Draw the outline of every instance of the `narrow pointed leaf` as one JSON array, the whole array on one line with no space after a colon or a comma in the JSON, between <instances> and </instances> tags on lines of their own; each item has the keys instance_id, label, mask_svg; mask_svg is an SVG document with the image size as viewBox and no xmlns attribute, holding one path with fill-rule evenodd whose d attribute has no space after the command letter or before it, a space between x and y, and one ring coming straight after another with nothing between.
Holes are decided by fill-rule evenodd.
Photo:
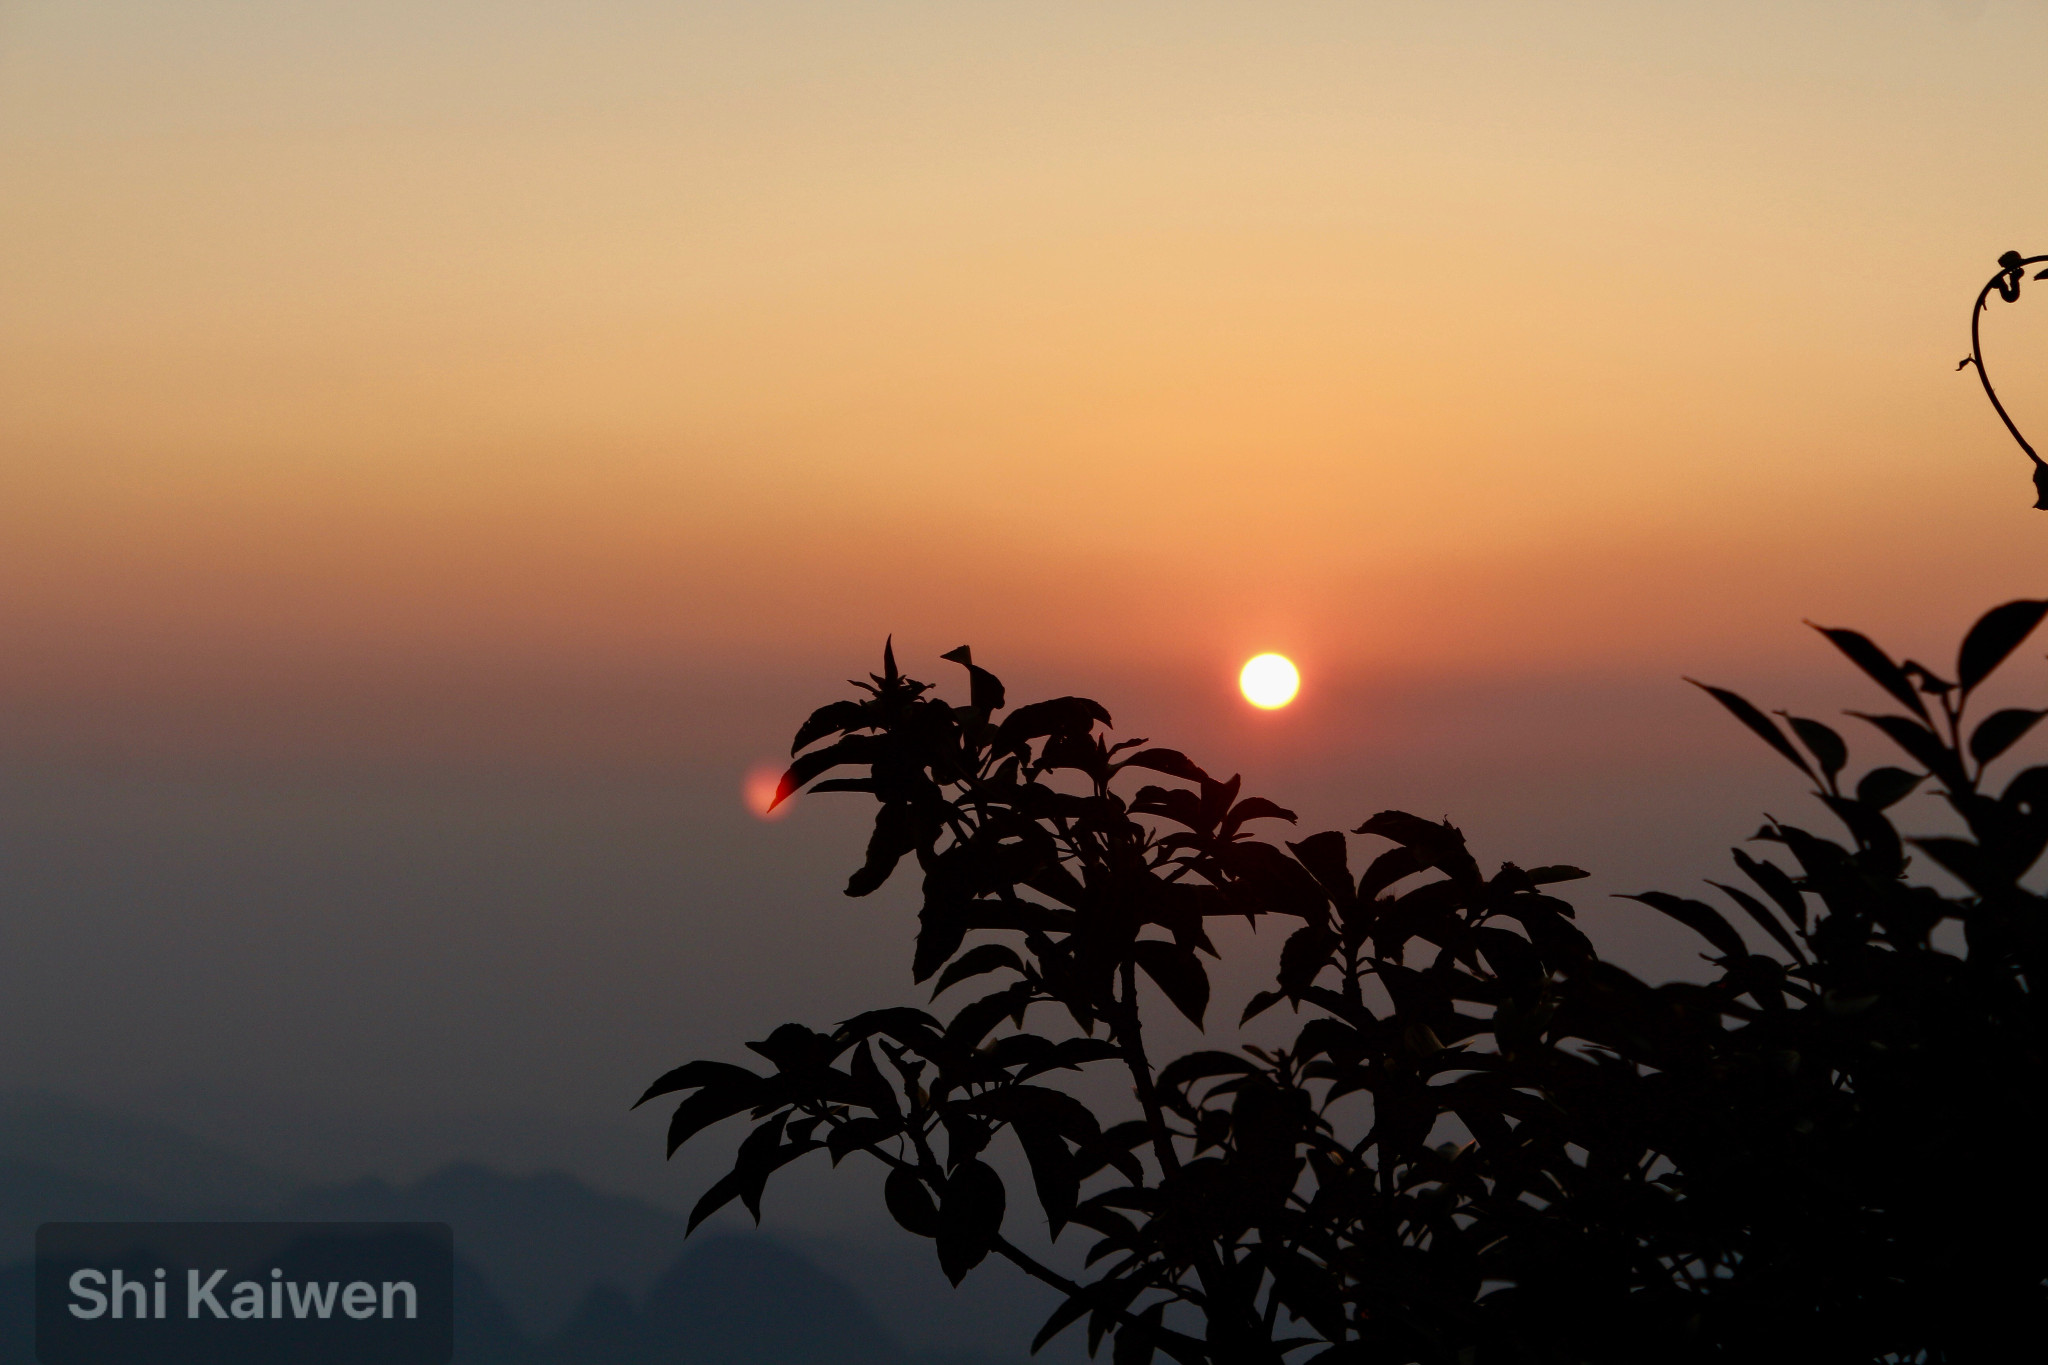
<instances>
[{"instance_id":1,"label":"narrow pointed leaf","mask_svg":"<svg viewBox=\"0 0 2048 1365\"><path fill-rule=\"evenodd\" d=\"M1180 751L1164 748L1147 748L1139 751L1123 761L1123 766L1143 768L1168 774L1188 781L1200 783L1210 781L1209 775Z\"/></svg>"},{"instance_id":2,"label":"narrow pointed leaf","mask_svg":"<svg viewBox=\"0 0 2048 1365\"><path fill-rule=\"evenodd\" d=\"M1803 932L1806 928L1807 914L1803 895L1794 884L1790 875L1773 863L1753 858L1740 848L1730 850L1738 867L1770 897Z\"/></svg>"},{"instance_id":3,"label":"narrow pointed leaf","mask_svg":"<svg viewBox=\"0 0 2048 1365\"><path fill-rule=\"evenodd\" d=\"M736 1170L723 1177L704 1193L693 1207L686 1228L686 1236L694 1231L703 1221L739 1195L741 1187L739 1174Z\"/></svg>"},{"instance_id":4,"label":"narrow pointed leaf","mask_svg":"<svg viewBox=\"0 0 2048 1365\"><path fill-rule=\"evenodd\" d=\"M1759 901L1741 889L1717 882L1709 882L1729 896L1797 962L1804 964L1805 955L1795 942L1790 933L1774 914Z\"/></svg>"},{"instance_id":5,"label":"narrow pointed leaf","mask_svg":"<svg viewBox=\"0 0 2048 1365\"><path fill-rule=\"evenodd\" d=\"M1692 929L1725 955L1739 957L1747 955L1747 946L1738 932L1719 912L1706 903L1661 892L1652 891L1619 897L1647 904Z\"/></svg>"},{"instance_id":6,"label":"narrow pointed leaf","mask_svg":"<svg viewBox=\"0 0 2048 1365\"><path fill-rule=\"evenodd\" d=\"M680 1090L723 1085L742 1086L759 1083L761 1077L746 1068L716 1061L698 1060L677 1067L659 1077L635 1103L635 1108L653 1098Z\"/></svg>"},{"instance_id":7,"label":"narrow pointed leaf","mask_svg":"<svg viewBox=\"0 0 2048 1365\"><path fill-rule=\"evenodd\" d=\"M667 1152L670 1157L691 1138L709 1126L754 1107L765 1082L747 1072L750 1085L709 1086L680 1103L673 1115L667 1133Z\"/></svg>"},{"instance_id":8,"label":"narrow pointed leaf","mask_svg":"<svg viewBox=\"0 0 2048 1365\"><path fill-rule=\"evenodd\" d=\"M811 744L828 735L862 727L866 724L866 716L861 703L847 699L828 704L815 710L798 731L789 750L794 755Z\"/></svg>"},{"instance_id":9,"label":"narrow pointed leaf","mask_svg":"<svg viewBox=\"0 0 2048 1365\"><path fill-rule=\"evenodd\" d=\"M1705 691L1732 713L1735 717L1794 765L1811 780L1817 780L1812 768L1773 721L1746 699L1733 692L1687 678L1689 682Z\"/></svg>"},{"instance_id":10,"label":"narrow pointed leaf","mask_svg":"<svg viewBox=\"0 0 2048 1365\"><path fill-rule=\"evenodd\" d=\"M1085 1292L1072 1295L1052 1313L1034 1338L1030 1349L1034 1355L1057 1335L1086 1315L1090 1307L1090 1299Z\"/></svg>"},{"instance_id":11,"label":"narrow pointed leaf","mask_svg":"<svg viewBox=\"0 0 2048 1365\"><path fill-rule=\"evenodd\" d=\"M1956 757L1931 730L1905 717L1893 715L1873 715L1857 712L1848 713L1865 720L1880 730L1911 757L1951 786L1963 786L1964 776Z\"/></svg>"},{"instance_id":12,"label":"narrow pointed leaf","mask_svg":"<svg viewBox=\"0 0 2048 1365\"><path fill-rule=\"evenodd\" d=\"M999 944L983 944L967 952L951 963L940 976L932 992L933 999L961 980L1003 968L1023 972L1023 963L1013 949Z\"/></svg>"},{"instance_id":13,"label":"narrow pointed leaf","mask_svg":"<svg viewBox=\"0 0 2048 1365\"><path fill-rule=\"evenodd\" d=\"M1813 626L1817 630L1893 697L1923 719L1928 719L1928 714L1917 690L1901 669L1882 650L1866 637L1853 630Z\"/></svg>"}]
</instances>

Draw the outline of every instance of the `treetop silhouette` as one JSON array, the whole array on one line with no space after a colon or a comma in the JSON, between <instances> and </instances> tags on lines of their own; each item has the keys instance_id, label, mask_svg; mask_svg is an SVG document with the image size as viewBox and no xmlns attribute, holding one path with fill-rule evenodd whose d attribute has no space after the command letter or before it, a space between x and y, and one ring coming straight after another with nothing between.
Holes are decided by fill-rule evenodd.
<instances>
[{"instance_id":1,"label":"treetop silhouette","mask_svg":"<svg viewBox=\"0 0 2048 1365\"><path fill-rule=\"evenodd\" d=\"M1849 744L1832 726L1706 690L1806 778L1844 833L1838 841L1773 818L1754 837L1788 860L1733 851L1739 881L1712 883L1760 934L1761 952L1711 903L1656 891L1632 897L1700 936L1714 978L1652 986L1602 958L1552 888L1586 875L1570 866L1481 868L1457 827L1398 811L1293 841L1267 835L1296 816L1170 749L1111 737L1108 711L1070 696L1007 709L1004 686L963 648L944 656L967 672L965 702L901 674L891 648L855 698L824 705L798 730L778 800L802 789L868 794L878 814L848 895L870 895L911 857L923 882L911 976L938 997L973 982L984 992L945 1016L909 1006L868 1011L824 1031L788 1023L751 1046L772 1071L701 1059L668 1072L641 1099L679 1093L669 1152L726 1117L751 1117L733 1169L698 1201L692 1226L736 1198L757 1218L772 1173L811 1152L880 1161L888 1209L957 1282L994 1254L1063 1294L1034 1346L1078 1324L1121 1365L1164 1357L1191 1365L1387 1362L1995 1359L2041 1321L2048 1256L2031 1236L2048 1212L2048 1175L2031 1149L2048 1122L2048 1036L2038 998L2047 904L2019 883L2048 845L2048 766L2024 769L1993 796L1984 775L2047 711L2010 707L1968 724L1974 692L2048 614L2048 601L2017 601L1991 611L1966 636L1950 679L1839 628L1822 631L1899 709L1860 716L1913 766L1877 765L1848 783ZM1275 982L1248 1002L1239 1024L1285 1003L1298 1021L1284 1046L1204 1049L1161 1062L1147 1039L1153 996L1200 1027L1211 1020L1209 921L1223 915L1286 928ZM1020 1156L1046 1235L1092 1237L1083 1271L1066 1272L1007 1233L1024 1209L989 1155L1001 1144ZM1930 779L1962 823L1961 834L1903 839L1889 812ZM1912 847L1961 882L1961 895L1906 881ZM1130 1083L1126 1106L1076 1080L1106 1067Z\"/></svg>"}]
</instances>

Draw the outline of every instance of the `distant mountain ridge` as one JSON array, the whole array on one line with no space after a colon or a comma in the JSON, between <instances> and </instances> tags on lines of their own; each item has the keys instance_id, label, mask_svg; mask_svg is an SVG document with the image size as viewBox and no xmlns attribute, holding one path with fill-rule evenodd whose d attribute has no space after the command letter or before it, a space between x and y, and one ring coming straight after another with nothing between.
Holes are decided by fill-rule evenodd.
<instances>
[{"instance_id":1,"label":"distant mountain ridge","mask_svg":"<svg viewBox=\"0 0 2048 1365\"><path fill-rule=\"evenodd\" d=\"M767 1236L705 1233L685 1244L682 1218L636 1199L602 1193L561 1172L512 1177L472 1163L456 1163L406 1187L374 1179L300 1189L235 1154L170 1129L37 1093L0 1095L0 1365L34 1362L31 1264L34 1228L44 1221L253 1220L448 1221L457 1233L457 1365L998 1365L997 1359L969 1352L909 1350L895 1339L858 1291L785 1243Z\"/></svg>"},{"instance_id":2,"label":"distant mountain ridge","mask_svg":"<svg viewBox=\"0 0 2048 1365\"><path fill-rule=\"evenodd\" d=\"M373 1179L307 1189L283 1205L278 1216L294 1221L439 1221L457 1228L457 1246L505 1300L525 1333L536 1338L551 1336L567 1323L593 1288L606 1284L638 1299L683 1252L687 1225L679 1216L632 1198L599 1193L560 1171L510 1177L472 1163L457 1163L404 1188Z\"/></svg>"},{"instance_id":3,"label":"distant mountain ridge","mask_svg":"<svg viewBox=\"0 0 2048 1365\"><path fill-rule=\"evenodd\" d=\"M98 1184L127 1189L159 1203L192 1209L269 1210L281 1205L301 1184L229 1149L194 1138L174 1127L91 1106L50 1092L32 1089L0 1091L0 1163L21 1163Z\"/></svg>"}]
</instances>

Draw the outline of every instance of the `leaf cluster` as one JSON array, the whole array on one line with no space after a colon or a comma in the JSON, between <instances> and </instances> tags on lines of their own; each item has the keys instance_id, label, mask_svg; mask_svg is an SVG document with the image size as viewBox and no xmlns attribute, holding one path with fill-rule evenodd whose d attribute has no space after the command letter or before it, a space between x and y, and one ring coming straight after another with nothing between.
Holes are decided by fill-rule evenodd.
<instances>
[{"instance_id":1,"label":"leaf cluster","mask_svg":"<svg viewBox=\"0 0 2048 1365\"><path fill-rule=\"evenodd\" d=\"M1990 796L1983 775L2045 712L2009 709L1967 724L1972 694L2040 621L2048 602L2013 602L1970 631L1950 681L1847 630L1823 631L1899 708L1860 716L1906 757L1845 786L1849 744L1826 723L1764 713L1731 691L1706 690L1806 776L1845 834L1838 841L1774 819L1757 835L1788 861L1734 851L1740 882L1715 883L1763 951L1712 903L1654 891L1633 898L1700 936L1715 974L1708 982L1650 985L1600 957L1553 888L1586 875L1567 866L1481 868L1457 827L1397 810L1293 841L1264 834L1295 816L1174 750L1111 737L1107 711L1073 696L1008 709L1003 685L960 648L969 699L951 704L885 659L855 698L822 707L798 731L778 800L804 788L867 793L878 811L850 896L870 895L911 859L923 891L912 976L972 996L946 1014L905 1007L864 1013L825 1032L790 1023L753 1046L772 1071L695 1060L659 1078L642 1099L678 1094L669 1151L729 1116L751 1119L733 1169L698 1202L691 1226L737 1198L756 1218L771 1174L812 1151L881 1162L890 1214L934 1249L953 1282L997 1254L1063 1293L1035 1346L1074 1326L1123 1365L1164 1357L1190 1365L1728 1359L1969 1359L2042 1305L2048 1257L1997 1234L2048 1214L2048 1181L2023 1145L2047 1115L2038 978L2043 902L2019 883L2048 844L2048 768L2028 769ZM1228 915L1285 932L1275 982L1248 1002L1240 1022L1285 1006L1295 1022L1285 1046L1208 1049L1157 1062L1144 1032L1155 999L1202 1026L1210 1013L1211 921ZM1083 1230L1087 1270L1064 1275L1006 1232L1028 1197L1052 1238ZM1965 836L1904 840L1889 811L1931 781L1960 817ZM1967 888L1957 897L1906 880L1912 847ZM1081 1077L1108 1067L1129 1083L1130 1107L1113 1111ZM999 1142L1021 1153L1030 1195L1015 1199L991 1153ZM1960 921L1963 955L1935 946L1946 921Z\"/></svg>"}]
</instances>

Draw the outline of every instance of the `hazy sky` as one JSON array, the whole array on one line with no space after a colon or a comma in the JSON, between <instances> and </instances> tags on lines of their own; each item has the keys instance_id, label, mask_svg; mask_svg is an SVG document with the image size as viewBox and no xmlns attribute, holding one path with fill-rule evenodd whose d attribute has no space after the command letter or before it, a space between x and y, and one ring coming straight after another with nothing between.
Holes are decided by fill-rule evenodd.
<instances>
[{"instance_id":1,"label":"hazy sky","mask_svg":"<svg viewBox=\"0 0 2048 1365\"><path fill-rule=\"evenodd\" d=\"M371 1119L520 1108L536 1116L503 1159L599 1161L567 1134L656 1067L801 1013L819 1023L902 986L899 905L856 912L833 898L858 811L757 825L738 807L739 778L894 636L920 662L963 641L1027 692L1089 690L1140 732L1244 766L1263 787L1330 822L1401 803L1454 814L1500 856L1605 858L1612 878L1689 873L1795 789L1676 677L1706 673L1776 703L1867 702L1797 623L1856 624L1938 661L1983 607L2048 588L2027 470L1964 373L1969 301L2002 250L2048 251L2042 0L1652 3L696 4L665 0L0 0L0 1021L18 1045L1 1076L96 1093L315 1096ZM2015 410L2048 440L2048 287L1986 323ZM1302 703L1255 719L1228 695L1236 664L1269 648L1303 664Z\"/></svg>"}]
</instances>

